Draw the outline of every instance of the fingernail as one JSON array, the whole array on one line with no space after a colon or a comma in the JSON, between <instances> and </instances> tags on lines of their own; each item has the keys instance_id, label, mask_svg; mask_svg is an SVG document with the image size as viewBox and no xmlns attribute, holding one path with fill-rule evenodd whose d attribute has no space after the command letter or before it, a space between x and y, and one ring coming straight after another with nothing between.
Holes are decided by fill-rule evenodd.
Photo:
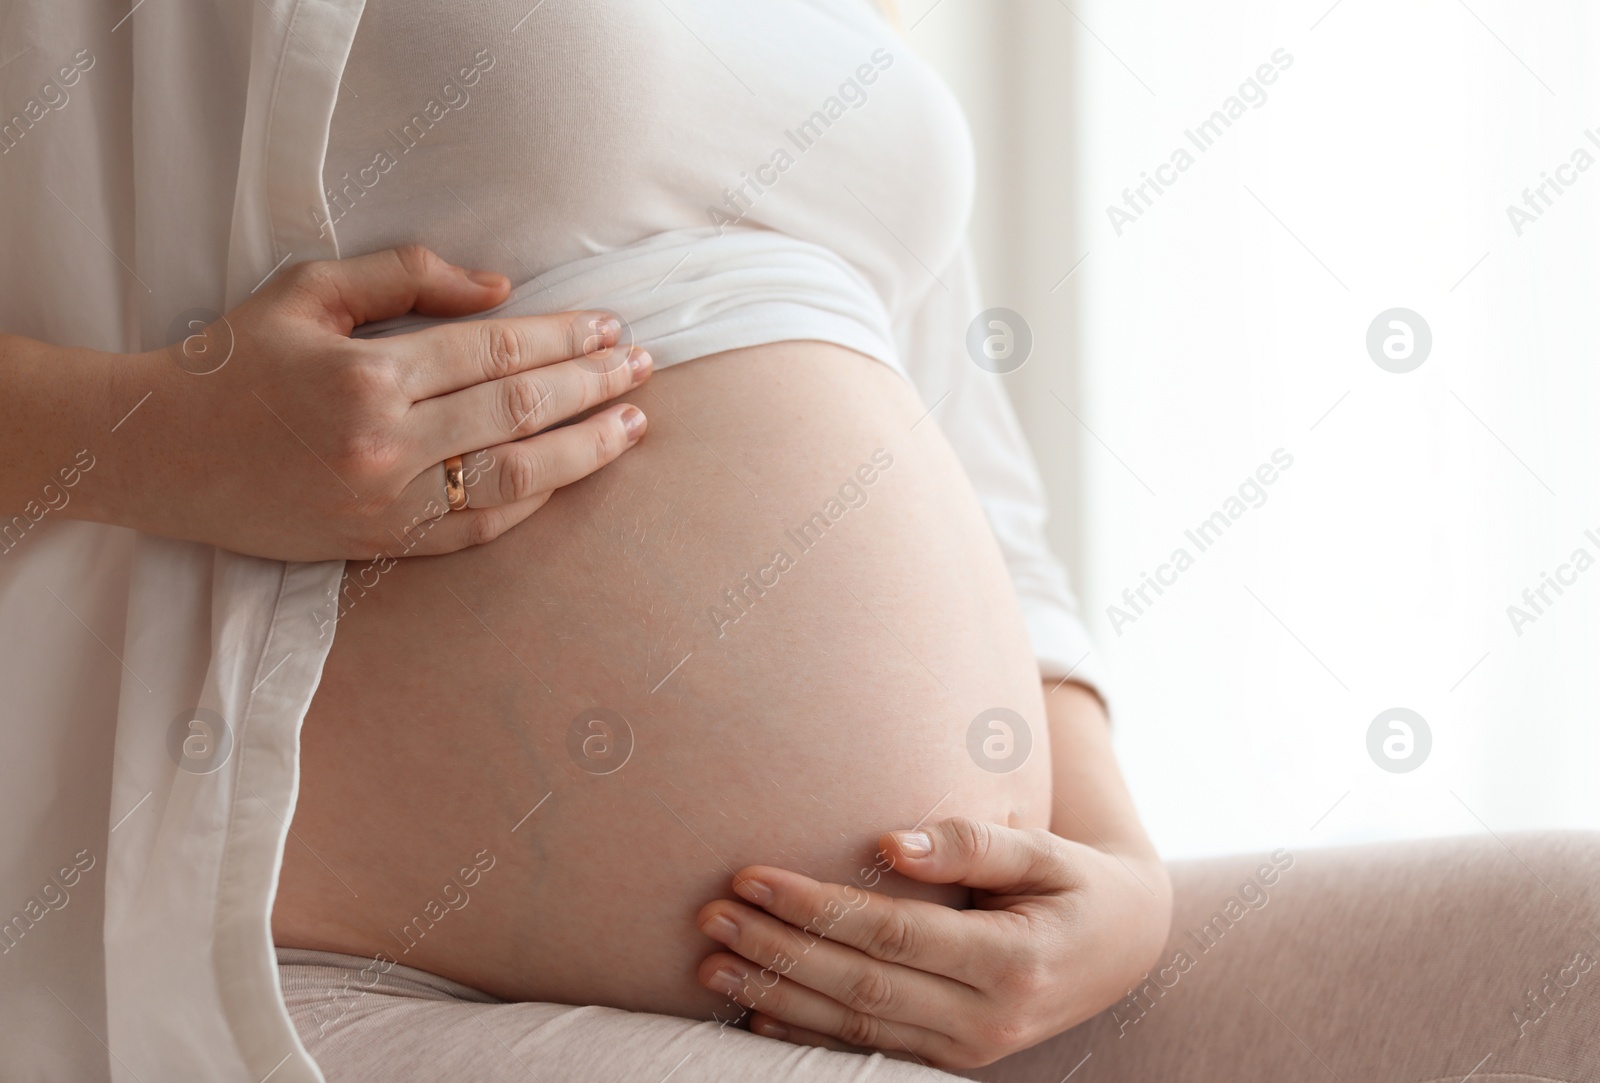
<instances>
[{"instance_id":1,"label":"fingernail","mask_svg":"<svg viewBox=\"0 0 1600 1083\"><path fill-rule=\"evenodd\" d=\"M775 1023L764 1021L753 1026L754 1032L762 1036L780 1040L787 1039L789 1032L787 1028Z\"/></svg>"},{"instance_id":2,"label":"fingernail","mask_svg":"<svg viewBox=\"0 0 1600 1083\"><path fill-rule=\"evenodd\" d=\"M932 847L930 836L924 832L916 831L894 833L897 845L901 852L908 857L919 857L931 853Z\"/></svg>"},{"instance_id":3,"label":"fingernail","mask_svg":"<svg viewBox=\"0 0 1600 1083\"><path fill-rule=\"evenodd\" d=\"M653 360L650 354L642 349L635 347L628 357L628 364L635 382L639 381L652 368Z\"/></svg>"},{"instance_id":4,"label":"fingernail","mask_svg":"<svg viewBox=\"0 0 1600 1083\"><path fill-rule=\"evenodd\" d=\"M771 903L774 897L772 889L762 881L753 879L745 879L734 883L734 890L744 898L759 906L765 906Z\"/></svg>"},{"instance_id":5,"label":"fingernail","mask_svg":"<svg viewBox=\"0 0 1600 1083\"><path fill-rule=\"evenodd\" d=\"M723 967L715 971L709 984L711 988L726 995L732 996L740 992L744 982L742 976L727 968Z\"/></svg>"},{"instance_id":6,"label":"fingernail","mask_svg":"<svg viewBox=\"0 0 1600 1083\"><path fill-rule=\"evenodd\" d=\"M504 276L491 271L481 270L472 270L466 272L468 278L476 284L486 287L499 287L505 280Z\"/></svg>"},{"instance_id":7,"label":"fingernail","mask_svg":"<svg viewBox=\"0 0 1600 1083\"><path fill-rule=\"evenodd\" d=\"M622 412L621 419L626 433L630 440L636 440L644 430L647 420L644 414L636 407L629 405Z\"/></svg>"},{"instance_id":8,"label":"fingernail","mask_svg":"<svg viewBox=\"0 0 1600 1083\"><path fill-rule=\"evenodd\" d=\"M739 934L738 926L725 916L719 914L710 918L701 926L701 930L709 937L730 947L737 941Z\"/></svg>"},{"instance_id":9,"label":"fingernail","mask_svg":"<svg viewBox=\"0 0 1600 1083\"><path fill-rule=\"evenodd\" d=\"M603 317L595 320L591 323L591 327L603 338L609 338L619 332L621 325L617 319L610 317Z\"/></svg>"}]
</instances>

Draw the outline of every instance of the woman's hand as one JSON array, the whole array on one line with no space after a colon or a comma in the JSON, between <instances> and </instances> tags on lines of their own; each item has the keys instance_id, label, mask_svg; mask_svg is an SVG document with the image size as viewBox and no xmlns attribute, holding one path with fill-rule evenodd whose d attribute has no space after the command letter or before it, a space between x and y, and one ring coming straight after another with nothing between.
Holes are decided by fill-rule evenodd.
<instances>
[{"instance_id":1,"label":"woman's hand","mask_svg":"<svg viewBox=\"0 0 1600 1083\"><path fill-rule=\"evenodd\" d=\"M645 416L633 405L619 405L563 427L551 428L635 387L650 375L648 354L615 346L618 329L604 312L466 321L373 340L349 338L355 326L412 311L455 318L486 310L505 299L510 283L501 275L455 268L427 249L411 246L340 261L308 262L288 269L233 311L169 348L138 356L115 375L124 389L118 414L153 393L92 451L106 466L93 472L90 516L167 536L198 540L258 556L300 560L442 553L489 541L542 506L553 490L595 472L638 440ZM447 514L443 460L465 456L469 507Z\"/></svg>"},{"instance_id":2,"label":"woman's hand","mask_svg":"<svg viewBox=\"0 0 1600 1083\"><path fill-rule=\"evenodd\" d=\"M719 899L701 909L696 924L735 953L714 953L698 968L701 983L753 1010L752 1031L799 1044L882 1051L951 1070L982 1066L1062 1032L1118 1001L1154 961L1167 938L1171 893L1164 867L1152 856L1121 858L1039 830L1016 829L955 817L918 831L884 835L882 854L900 874L928 883L961 883L975 888L975 910L956 910L924 901L898 899L765 866L746 867L734 875L733 890L754 906Z\"/></svg>"}]
</instances>

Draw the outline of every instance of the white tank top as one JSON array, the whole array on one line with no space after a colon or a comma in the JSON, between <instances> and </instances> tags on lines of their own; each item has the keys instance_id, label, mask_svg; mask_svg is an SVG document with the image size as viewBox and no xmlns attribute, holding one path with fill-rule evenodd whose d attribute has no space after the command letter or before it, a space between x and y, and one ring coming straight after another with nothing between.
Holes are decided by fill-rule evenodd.
<instances>
[{"instance_id":1,"label":"white tank top","mask_svg":"<svg viewBox=\"0 0 1600 1083\"><path fill-rule=\"evenodd\" d=\"M972 200L974 162L969 128L951 92L864 0L366 0L333 114L323 177L329 190L325 221L344 257L419 241L458 265L504 272L517 284L510 299L488 315L525 315L595 307L617 312L660 367L738 347L809 338L849 347L896 367L913 384L962 461L1005 555L1045 674L1098 681L1097 665L1060 567L1046 547L1041 487L999 377L975 364L971 337L982 305L964 240ZM413 314L361 328L362 336L392 334L439 321Z\"/></svg>"},{"instance_id":2,"label":"white tank top","mask_svg":"<svg viewBox=\"0 0 1600 1083\"><path fill-rule=\"evenodd\" d=\"M938 277L962 245L972 199L973 153L964 115L943 82L897 37L868 0L587 0L494 0L466 6L456 0L369 0L358 26L332 122L324 174L328 212L309 211L335 235L342 257L418 241L459 265L505 272L518 287L500 315L596 306L619 312L661 365L731 348L798 337L838 342L895 364L892 325L934 291L949 289ZM408 316L368 332L408 329L426 321Z\"/></svg>"}]
</instances>

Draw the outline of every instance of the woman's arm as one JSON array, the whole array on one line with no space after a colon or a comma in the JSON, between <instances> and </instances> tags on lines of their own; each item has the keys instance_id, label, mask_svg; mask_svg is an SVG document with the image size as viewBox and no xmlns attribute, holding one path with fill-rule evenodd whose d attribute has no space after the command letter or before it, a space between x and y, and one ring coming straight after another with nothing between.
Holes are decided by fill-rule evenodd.
<instances>
[{"instance_id":1,"label":"woman's arm","mask_svg":"<svg viewBox=\"0 0 1600 1083\"><path fill-rule=\"evenodd\" d=\"M1131 877L1145 887L1152 898L1152 918L1159 918L1161 928L1149 950L1153 953L1166 939L1165 921L1170 914L1170 886L1166 870L1141 823L1112 748L1108 716L1100 697L1085 685L1070 681L1046 682L1045 698L1052 759L1053 801L1051 832L1058 836L1104 852L1124 862Z\"/></svg>"},{"instance_id":2,"label":"woman's arm","mask_svg":"<svg viewBox=\"0 0 1600 1083\"><path fill-rule=\"evenodd\" d=\"M1105 707L1097 695L1082 684L1048 681L1045 694L1052 760L1053 800L1051 834L1107 855L1117 865L1103 867L1113 875L1104 885L1103 903L1120 902L1116 911L1102 914L1108 924L1098 927L1097 966L1075 976L1072 1013L1086 1018L1120 999L1153 962L1168 937L1173 895L1168 873L1140 820L1113 750Z\"/></svg>"},{"instance_id":3,"label":"woman's arm","mask_svg":"<svg viewBox=\"0 0 1600 1083\"><path fill-rule=\"evenodd\" d=\"M13 335L0 335L0 453L7 466L0 474L0 524L9 523L13 516L27 516L32 522L47 513L73 518L98 519L92 471L104 465L109 440L115 438L116 405L125 402L124 411L139 400L140 366L132 360L86 348L61 347Z\"/></svg>"},{"instance_id":4,"label":"woman's arm","mask_svg":"<svg viewBox=\"0 0 1600 1083\"><path fill-rule=\"evenodd\" d=\"M371 558L402 548L412 555L445 552L489 540L542 506L552 490L593 472L633 444L643 432L644 415L634 406L617 406L562 428L548 429L638 385L651 371L648 354L616 345L618 327L599 312L473 321L370 342L349 337L355 326L414 310L441 316L468 316L502 302L510 287L505 277L456 268L425 249L408 247L340 261L311 262L290 268L233 311L166 348L127 356L0 335L0 553L47 515L95 520L277 559ZM445 517L413 546L400 536L446 512L443 461L454 455L473 456L466 510Z\"/></svg>"}]
</instances>

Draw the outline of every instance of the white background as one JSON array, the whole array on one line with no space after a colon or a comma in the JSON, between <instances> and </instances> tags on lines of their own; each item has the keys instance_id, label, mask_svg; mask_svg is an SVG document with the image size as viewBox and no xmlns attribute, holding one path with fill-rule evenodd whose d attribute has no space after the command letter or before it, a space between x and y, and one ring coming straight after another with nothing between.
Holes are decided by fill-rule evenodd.
<instances>
[{"instance_id":1,"label":"white background","mask_svg":"<svg viewBox=\"0 0 1600 1083\"><path fill-rule=\"evenodd\" d=\"M904 12L914 46L947 76L968 109L980 158L975 237L990 303L1021 312L1037 337L1030 362L1006 379L1040 459L1057 513L1051 539L1070 567L1111 683L1119 752L1148 826L1167 857L1447 834L1600 826L1600 566L1588 571L1518 636L1506 611L1581 546L1600 558L1600 473L1595 436L1600 163L1517 236L1505 209L1565 162L1600 122L1595 61L1600 18L1579 3L1437 2L1188 3L1118 0L910 0ZM1119 238L1105 214L1279 47L1294 57L1260 107L1251 109ZM1367 355L1367 325L1391 307L1413 308L1432 327L1433 351L1415 372L1391 375ZM1366 751L1369 722L1396 705L1420 712L1432 732L1432 753L1410 773L1382 771ZM1204 554L1183 538L1280 446L1295 464ZM1114 631L1106 609L1182 544L1198 559L1138 620Z\"/></svg>"}]
</instances>

